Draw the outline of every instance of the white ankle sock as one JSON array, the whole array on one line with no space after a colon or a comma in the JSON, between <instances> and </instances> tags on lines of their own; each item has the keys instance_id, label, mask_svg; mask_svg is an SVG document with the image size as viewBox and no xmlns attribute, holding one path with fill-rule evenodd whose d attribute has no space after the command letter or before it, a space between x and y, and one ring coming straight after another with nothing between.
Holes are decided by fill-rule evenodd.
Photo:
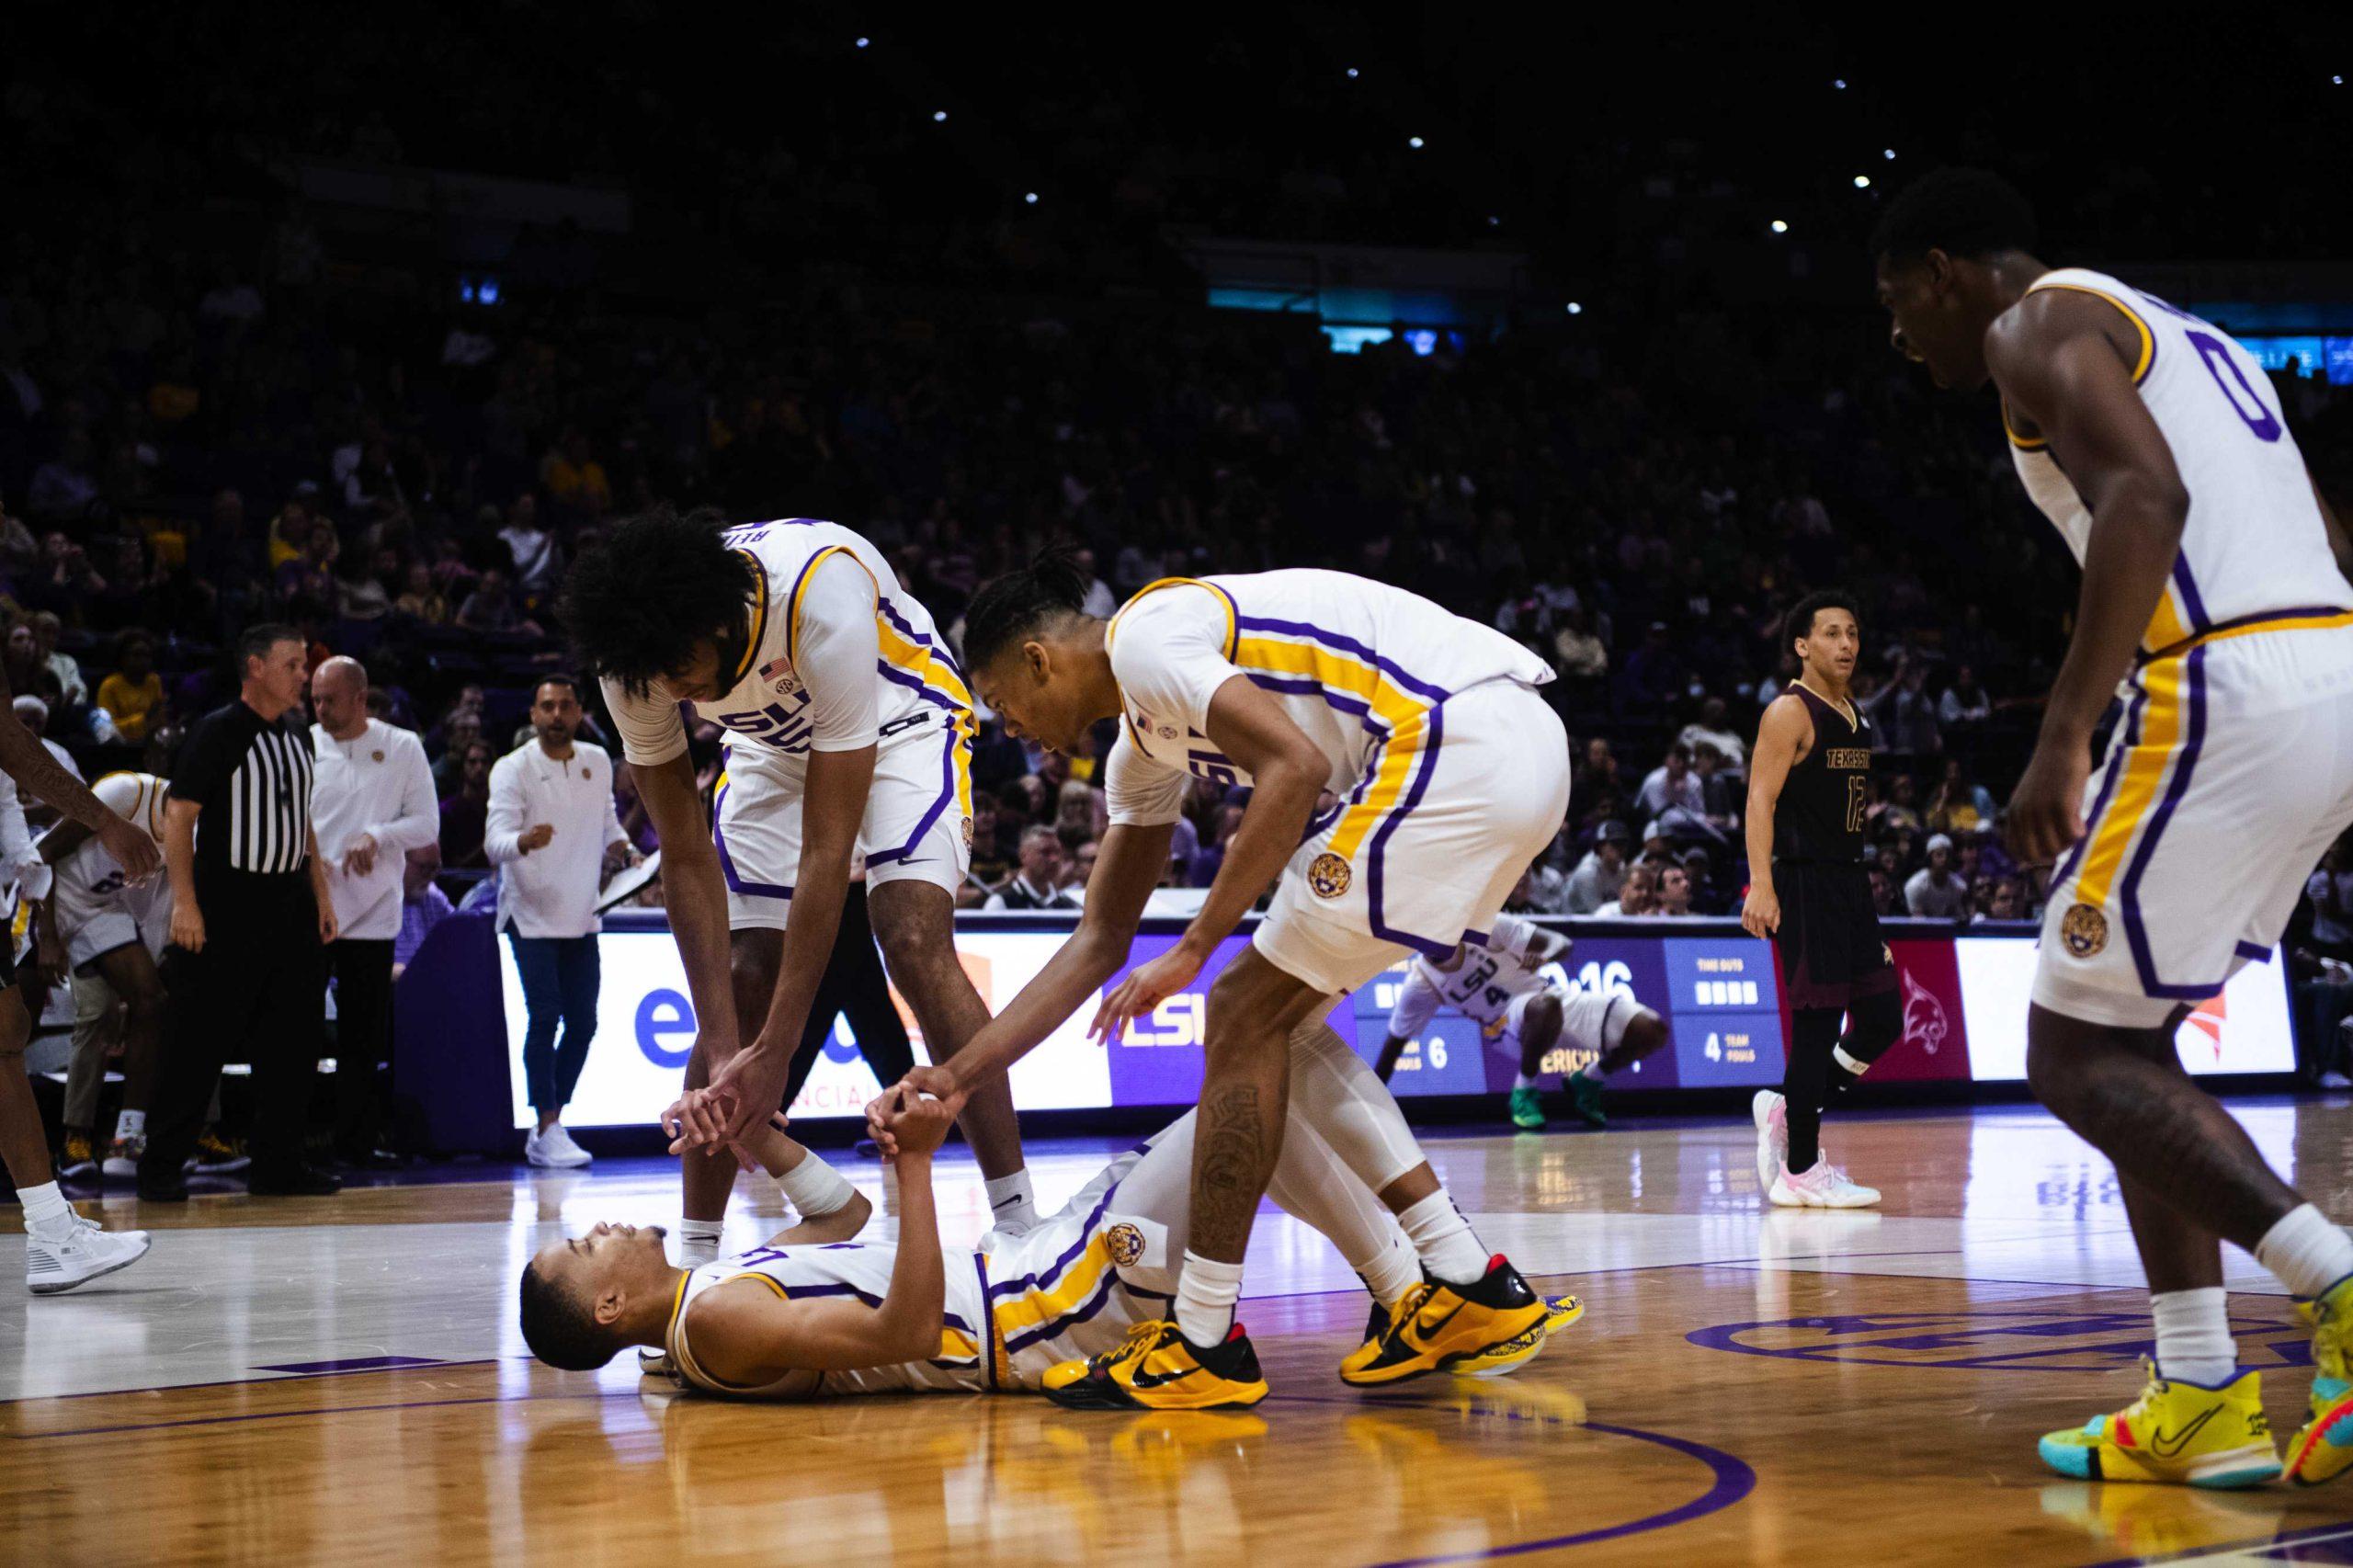
<instances>
[{"instance_id":1,"label":"white ankle sock","mask_svg":"<svg viewBox=\"0 0 2353 1568\"><path fill-rule=\"evenodd\" d=\"M2151 1304L2156 1340L2155 1357L2160 1375L2169 1379L2216 1389L2229 1382L2236 1372L2235 1344L2227 1327L2226 1293L2220 1286L2152 1294Z\"/></svg>"},{"instance_id":2,"label":"white ankle sock","mask_svg":"<svg viewBox=\"0 0 2353 1568\"><path fill-rule=\"evenodd\" d=\"M2256 1259L2299 1298L2316 1299L2353 1272L2353 1238L2308 1202L2281 1218L2261 1239L2255 1249Z\"/></svg>"},{"instance_id":3,"label":"white ankle sock","mask_svg":"<svg viewBox=\"0 0 2353 1568\"><path fill-rule=\"evenodd\" d=\"M146 1113L142 1110L125 1109L119 1111L114 1135L117 1139L127 1140L143 1136Z\"/></svg>"},{"instance_id":4,"label":"white ankle sock","mask_svg":"<svg viewBox=\"0 0 2353 1568\"><path fill-rule=\"evenodd\" d=\"M679 1267L692 1268L715 1261L719 1255L720 1241L724 1221L705 1221L681 1217L677 1231Z\"/></svg>"},{"instance_id":5,"label":"white ankle sock","mask_svg":"<svg viewBox=\"0 0 2353 1568\"><path fill-rule=\"evenodd\" d=\"M1188 1342L1201 1348L1212 1347L1223 1342L1232 1327L1239 1298L1244 1265L1204 1258L1187 1249L1175 1302L1175 1317L1180 1333Z\"/></svg>"},{"instance_id":6,"label":"white ankle sock","mask_svg":"<svg viewBox=\"0 0 2353 1568\"><path fill-rule=\"evenodd\" d=\"M1384 1308L1393 1306L1421 1278L1420 1262L1413 1249L1392 1233L1390 1244L1356 1269L1367 1287Z\"/></svg>"},{"instance_id":7,"label":"white ankle sock","mask_svg":"<svg viewBox=\"0 0 2353 1568\"><path fill-rule=\"evenodd\" d=\"M1536 1076L1522 1072L1515 1076L1514 1089L1526 1089L1537 1087Z\"/></svg>"},{"instance_id":8,"label":"white ankle sock","mask_svg":"<svg viewBox=\"0 0 2353 1568\"><path fill-rule=\"evenodd\" d=\"M1431 1277L1449 1283L1468 1285L1484 1277L1489 1257L1447 1192L1442 1189L1420 1200L1397 1215L1398 1221Z\"/></svg>"},{"instance_id":9,"label":"white ankle sock","mask_svg":"<svg viewBox=\"0 0 2353 1568\"><path fill-rule=\"evenodd\" d=\"M20 1188L17 1193L27 1231L52 1234L67 1228L74 1210L61 1193L55 1180Z\"/></svg>"},{"instance_id":10,"label":"white ankle sock","mask_svg":"<svg viewBox=\"0 0 2353 1568\"><path fill-rule=\"evenodd\" d=\"M1025 1168L1004 1176L989 1178L984 1183L990 1207L992 1226L1016 1231L1032 1228L1037 1222L1034 1195L1029 1173Z\"/></svg>"}]
</instances>

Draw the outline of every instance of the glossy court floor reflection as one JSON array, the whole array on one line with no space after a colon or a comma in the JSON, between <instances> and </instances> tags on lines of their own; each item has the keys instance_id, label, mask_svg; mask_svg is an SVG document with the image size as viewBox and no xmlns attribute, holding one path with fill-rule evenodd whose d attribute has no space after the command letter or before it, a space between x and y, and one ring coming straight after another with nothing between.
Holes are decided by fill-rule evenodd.
<instances>
[{"instance_id":1,"label":"glossy court floor reflection","mask_svg":"<svg viewBox=\"0 0 2353 1568\"><path fill-rule=\"evenodd\" d=\"M1277 1392L1253 1413L1176 1416L1065 1414L1032 1398L938 1396L761 1408L676 1396L620 1363L600 1375L551 1373L523 1356L511 1303L523 1259L566 1227L674 1217L676 1172L654 1162L612 1163L594 1173L376 1188L322 1204L218 1197L162 1215L110 1201L108 1219L165 1228L151 1259L106 1289L2 1305L0 1561L33 1562L762 1562L857 1559L955 1562L1585 1561L1620 1562L2091 1562L2136 1558L2345 1562L2353 1551L2353 1486L2227 1494L2063 1483L2039 1467L2035 1435L2129 1400L2148 1333L2129 1234L2106 1166L2037 1110L1848 1121L1832 1152L1887 1194L1881 1213L1759 1213L1745 1122L1433 1140L1431 1153L1485 1238L1545 1283L1586 1295L1589 1313L1517 1378L1476 1384L1433 1379L1366 1398L1333 1376L1363 1324L1363 1294L1316 1237L1271 1212L1258 1227L1244 1312ZM2346 1216L2353 1108L2265 1102L2239 1108L2261 1145L2328 1211ZM2266 1369L2274 1424L2292 1427L2305 1348L2286 1302L2245 1257L2232 1258L2242 1358ZM1105 1150L1063 1144L1039 1154L1040 1197L1057 1200L1099 1167ZM947 1227L972 1235L983 1225L977 1178L962 1163L944 1169ZM728 1239L748 1246L777 1228L775 1190L746 1183ZM877 1166L847 1169L890 1208Z\"/></svg>"}]
</instances>

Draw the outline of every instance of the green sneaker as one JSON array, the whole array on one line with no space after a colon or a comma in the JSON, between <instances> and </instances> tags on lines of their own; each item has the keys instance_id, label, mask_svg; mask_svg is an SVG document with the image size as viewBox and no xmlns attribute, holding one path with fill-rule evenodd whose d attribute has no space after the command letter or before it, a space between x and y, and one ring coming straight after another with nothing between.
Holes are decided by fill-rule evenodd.
<instances>
[{"instance_id":1,"label":"green sneaker","mask_svg":"<svg viewBox=\"0 0 2353 1568\"><path fill-rule=\"evenodd\" d=\"M1570 1096L1574 1112L1589 1125L1595 1128L1605 1128L1608 1119L1601 1108L1602 1085L1599 1081L1589 1078L1581 1072L1571 1074L1563 1085Z\"/></svg>"},{"instance_id":2,"label":"green sneaker","mask_svg":"<svg viewBox=\"0 0 2353 1568\"><path fill-rule=\"evenodd\" d=\"M1541 1131L1546 1125L1546 1119L1540 1104L1539 1089L1532 1086L1514 1087L1510 1092L1508 1104L1510 1119L1517 1128L1526 1131Z\"/></svg>"}]
</instances>

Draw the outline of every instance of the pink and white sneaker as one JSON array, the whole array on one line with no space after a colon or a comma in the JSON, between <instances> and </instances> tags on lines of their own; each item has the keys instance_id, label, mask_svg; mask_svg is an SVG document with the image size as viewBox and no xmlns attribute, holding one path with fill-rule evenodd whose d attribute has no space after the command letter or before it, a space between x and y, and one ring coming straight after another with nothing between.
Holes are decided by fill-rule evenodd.
<instances>
[{"instance_id":1,"label":"pink and white sneaker","mask_svg":"<svg viewBox=\"0 0 2353 1568\"><path fill-rule=\"evenodd\" d=\"M1862 1208L1879 1204L1881 1195L1878 1190L1854 1183L1841 1168L1820 1157L1811 1169L1795 1175L1782 1163L1768 1191L1769 1201L1778 1206L1836 1209Z\"/></svg>"},{"instance_id":2,"label":"pink and white sneaker","mask_svg":"<svg viewBox=\"0 0 2353 1568\"><path fill-rule=\"evenodd\" d=\"M1757 1131L1756 1167L1758 1174L1760 1194L1769 1194L1785 1161L1788 1148L1788 1137L1785 1097L1780 1094L1770 1090L1759 1090L1752 1102L1753 1119Z\"/></svg>"}]
</instances>

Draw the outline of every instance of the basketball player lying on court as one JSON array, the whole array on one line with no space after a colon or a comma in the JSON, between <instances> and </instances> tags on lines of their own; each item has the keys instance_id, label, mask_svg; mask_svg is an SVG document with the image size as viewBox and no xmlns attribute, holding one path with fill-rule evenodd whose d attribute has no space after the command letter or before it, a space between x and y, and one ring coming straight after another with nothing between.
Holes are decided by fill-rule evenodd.
<instances>
[{"instance_id":1,"label":"basketball player lying on court","mask_svg":"<svg viewBox=\"0 0 2353 1568\"><path fill-rule=\"evenodd\" d=\"M1188 1233L1195 1113L1114 1161L1053 1216L985 1254L940 1245L931 1176L932 1157L952 1122L949 1105L903 1086L886 1093L872 1113L892 1136L902 1205L897 1244L847 1244L826 1221L794 1227L753 1251L688 1270L666 1263L660 1227L604 1226L541 1249L521 1277L521 1326L533 1355L560 1369L594 1370L627 1346L662 1346L688 1385L715 1394L764 1400L895 1392L1041 1392L1060 1403L1086 1408L1095 1400L1086 1360L1114 1349L1132 1332L1154 1332L1182 1259ZM1352 1098L1296 1097L1267 1195L1329 1238L1369 1284L1417 1273L1418 1264L1399 1225L1335 1150L1333 1141L1411 1138ZM1520 1366L1584 1310L1574 1296L1552 1300L1546 1318L1515 1342L1444 1369L1462 1375L1496 1376ZM1226 1385L1204 1377L1197 1401L1181 1385L1161 1391L1163 1406L1224 1403ZM1392 1382L1438 1368L1409 1363L1348 1378L1356 1382ZM1311 1099L1328 1112L1309 1119Z\"/></svg>"}]
</instances>

